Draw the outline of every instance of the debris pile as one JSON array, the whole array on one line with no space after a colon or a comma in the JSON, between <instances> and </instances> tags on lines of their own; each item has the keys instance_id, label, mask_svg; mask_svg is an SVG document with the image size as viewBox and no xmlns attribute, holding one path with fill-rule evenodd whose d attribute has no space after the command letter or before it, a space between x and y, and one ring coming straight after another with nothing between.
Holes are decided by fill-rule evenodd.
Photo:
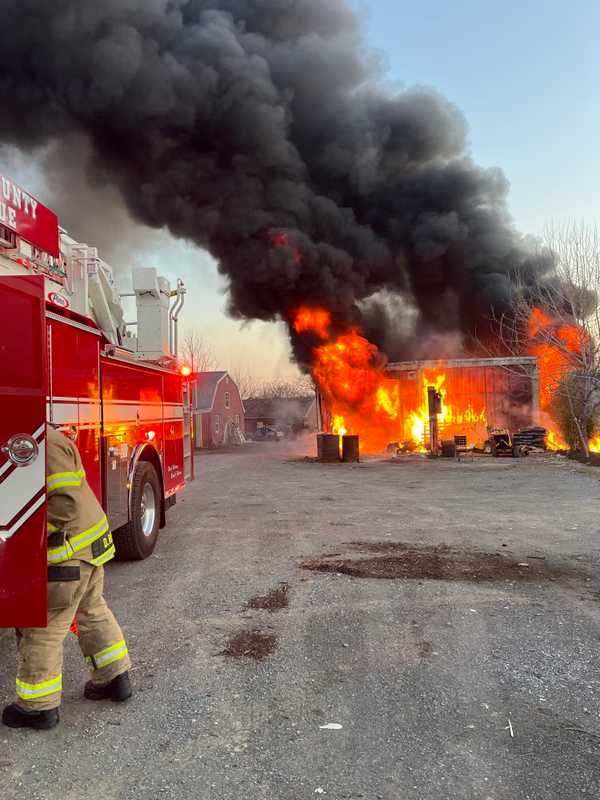
<instances>
[{"instance_id":1,"label":"debris pile","mask_svg":"<svg viewBox=\"0 0 600 800\"><path fill-rule=\"evenodd\" d=\"M281 583L278 587L272 590L267 595L261 595L251 598L247 605L249 609L265 610L272 612L284 609L289 607L289 588L287 583Z\"/></svg>"},{"instance_id":2,"label":"debris pile","mask_svg":"<svg viewBox=\"0 0 600 800\"><path fill-rule=\"evenodd\" d=\"M546 449L546 444L547 430L542 427L531 427L518 431L513 437L513 444L516 446L528 447L533 448Z\"/></svg>"},{"instance_id":3,"label":"debris pile","mask_svg":"<svg viewBox=\"0 0 600 800\"><path fill-rule=\"evenodd\" d=\"M257 661L261 661L265 659L273 653L276 647L276 636L264 633L259 630L253 630L251 631L242 631L230 638L225 649L219 655L234 658L250 658Z\"/></svg>"},{"instance_id":4,"label":"debris pile","mask_svg":"<svg viewBox=\"0 0 600 800\"><path fill-rule=\"evenodd\" d=\"M410 579L473 583L500 582L541 584L545 582L577 577L577 571L567 565L550 563L545 560L533 559L523 563L501 554L474 550L451 548L445 545L429 546L392 542L368 543L355 543L351 548L376 554L369 558L342 558L330 556L307 560L301 564L302 568L311 571L346 575L357 578L378 579Z\"/></svg>"}]
</instances>

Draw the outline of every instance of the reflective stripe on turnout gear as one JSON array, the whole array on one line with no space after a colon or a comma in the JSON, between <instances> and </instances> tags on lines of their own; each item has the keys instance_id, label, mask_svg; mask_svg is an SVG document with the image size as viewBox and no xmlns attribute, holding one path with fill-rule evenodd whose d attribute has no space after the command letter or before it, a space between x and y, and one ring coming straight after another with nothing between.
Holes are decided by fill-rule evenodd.
<instances>
[{"instance_id":1,"label":"reflective stripe on turnout gear","mask_svg":"<svg viewBox=\"0 0 600 800\"><path fill-rule=\"evenodd\" d=\"M67 540L65 544L57 548L48 549L48 564L59 564L71 559L73 555L73 551Z\"/></svg>"},{"instance_id":2,"label":"reflective stripe on turnout gear","mask_svg":"<svg viewBox=\"0 0 600 800\"><path fill-rule=\"evenodd\" d=\"M97 558L92 559L91 563L97 567L102 566L109 561L113 559L116 554L116 550L114 545L111 545L109 549L103 554Z\"/></svg>"},{"instance_id":3,"label":"reflective stripe on turnout gear","mask_svg":"<svg viewBox=\"0 0 600 800\"><path fill-rule=\"evenodd\" d=\"M49 534L55 533L59 531L59 528L50 522L48 522L47 525L47 529Z\"/></svg>"},{"instance_id":4,"label":"reflective stripe on turnout gear","mask_svg":"<svg viewBox=\"0 0 600 800\"><path fill-rule=\"evenodd\" d=\"M69 536L69 541L75 553L89 546L104 535L109 529L108 517L104 516L96 525L74 536Z\"/></svg>"},{"instance_id":5,"label":"reflective stripe on turnout gear","mask_svg":"<svg viewBox=\"0 0 600 800\"><path fill-rule=\"evenodd\" d=\"M76 535L67 538L64 545L56 548L52 548L48 550L48 563L53 564L59 564L71 559L79 552L85 549L104 536L109 529L109 523L105 514L100 521L88 529ZM99 558L104 558L104 554ZM97 567L101 564L95 564Z\"/></svg>"},{"instance_id":6,"label":"reflective stripe on turnout gear","mask_svg":"<svg viewBox=\"0 0 600 800\"><path fill-rule=\"evenodd\" d=\"M128 655L128 651L125 640L121 640L115 644L102 650L90 657L91 656L86 657L86 662L94 667L98 670L126 657Z\"/></svg>"},{"instance_id":7,"label":"reflective stripe on turnout gear","mask_svg":"<svg viewBox=\"0 0 600 800\"><path fill-rule=\"evenodd\" d=\"M48 426L47 433L47 488L48 522L59 530L48 529L48 563L52 566L59 565L69 560L74 559L94 565L106 563L112 544L106 513L87 480L80 453L73 441Z\"/></svg>"},{"instance_id":8,"label":"reflective stripe on turnout gear","mask_svg":"<svg viewBox=\"0 0 600 800\"><path fill-rule=\"evenodd\" d=\"M62 674L57 677L50 680L35 684L26 683L16 678L16 693L19 698L24 700L33 701L44 698L62 691Z\"/></svg>"},{"instance_id":9,"label":"reflective stripe on turnout gear","mask_svg":"<svg viewBox=\"0 0 600 800\"><path fill-rule=\"evenodd\" d=\"M71 487L80 487L84 478L86 477L84 469L77 471L71 471L51 474L47 476L47 491L50 492L54 491L60 488Z\"/></svg>"}]
</instances>

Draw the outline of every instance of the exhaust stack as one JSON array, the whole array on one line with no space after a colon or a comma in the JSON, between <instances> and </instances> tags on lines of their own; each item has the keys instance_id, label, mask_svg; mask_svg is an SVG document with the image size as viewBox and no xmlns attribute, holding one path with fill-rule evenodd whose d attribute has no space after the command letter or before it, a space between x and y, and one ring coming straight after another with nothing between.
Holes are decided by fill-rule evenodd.
<instances>
[{"instance_id":1,"label":"exhaust stack","mask_svg":"<svg viewBox=\"0 0 600 800\"><path fill-rule=\"evenodd\" d=\"M187 292L184 282L178 278L177 286L177 290L170 295L177 298L169 314L170 336L170 340L171 352L177 360L179 356L178 319L185 302L185 296Z\"/></svg>"},{"instance_id":2,"label":"exhaust stack","mask_svg":"<svg viewBox=\"0 0 600 800\"><path fill-rule=\"evenodd\" d=\"M171 292L169 283L166 279L159 277L156 270L151 268L133 270L133 286L136 299L137 315L137 356L143 360L157 361L172 355L169 331L169 312Z\"/></svg>"}]
</instances>

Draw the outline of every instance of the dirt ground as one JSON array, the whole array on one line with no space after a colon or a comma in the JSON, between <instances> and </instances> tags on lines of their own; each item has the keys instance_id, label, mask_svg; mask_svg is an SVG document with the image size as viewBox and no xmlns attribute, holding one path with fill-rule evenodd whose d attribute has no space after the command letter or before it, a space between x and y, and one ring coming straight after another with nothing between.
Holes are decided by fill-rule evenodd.
<instances>
[{"instance_id":1,"label":"dirt ground","mask_svg":"<svg viewBox=\"0 0 600 800\"><path fill-rule=\"evenodd\" d=\"M107 570L107 596L124 628L134 662L135 697L126 705L91 704L82 698L84 672L73 636L66 645L64 701L60 728L47 734L0 729L0 797L4 800L105 799L300 800L321 795L337 800L569 800L600 797L600 723L598 659L600 640L600 471L556 457L454 463L409 457L396 462L374 458L358 465L319 465L282 445L251 446L241 452L200 456L197 481L181 496L153 558L138 564L111 564ZM0 699L11 700L14 655L12 634L0 636Z\"/></svg>"}]
</instances>

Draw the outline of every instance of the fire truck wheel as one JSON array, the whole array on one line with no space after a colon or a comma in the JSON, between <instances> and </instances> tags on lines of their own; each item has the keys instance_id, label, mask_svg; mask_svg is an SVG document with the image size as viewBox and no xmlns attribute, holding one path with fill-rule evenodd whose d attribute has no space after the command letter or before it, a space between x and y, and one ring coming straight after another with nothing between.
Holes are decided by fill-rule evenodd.
<instances>
[{"instance_id":1,"label":"fire truck wheel","mask_svg":"<svg viewBox=\"0 0 600 800\"><path fill-rule=\"evenodd\" d=\"M159 533L161 495L160 482L154 466L147 462L139 462L135 469L131 489L131 500L132 518L129 523L114 533L117 558L124 561L143 560L149 557L154 551Z\"/></svg>"}]
</instances>

